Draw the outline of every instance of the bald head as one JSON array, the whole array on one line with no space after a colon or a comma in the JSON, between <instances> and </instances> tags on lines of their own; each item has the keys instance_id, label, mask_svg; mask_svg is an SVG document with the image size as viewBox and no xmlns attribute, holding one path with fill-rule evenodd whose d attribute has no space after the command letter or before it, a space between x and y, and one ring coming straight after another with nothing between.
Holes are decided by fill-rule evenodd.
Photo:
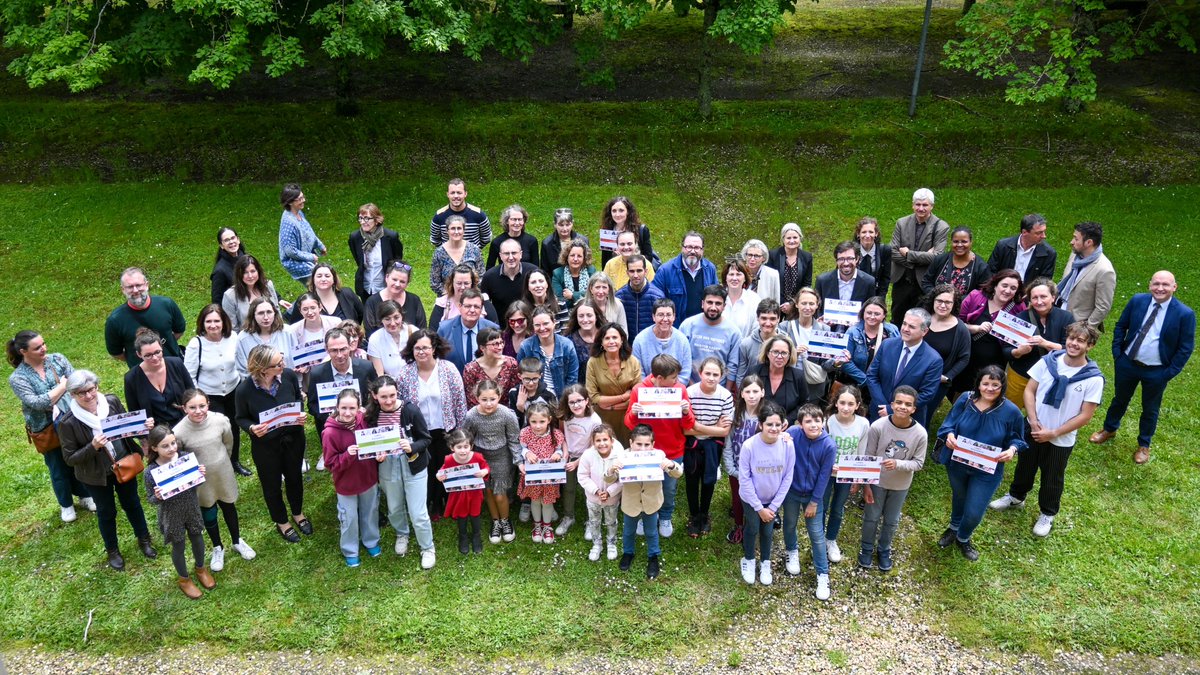
<instances>
[{"instance_id":1,"label":"bald head","mask_svg":"<svg viewBox=\"0 0 1200 675\"><path fill-rule=\"evenodd\" d=\"M1159 303L1165 302L1171 299L1177 287L1176 281L1174 276L1170 271L1162 270L1157 272L1152 276L1149 287L1154 300Z\"/></svg>"}]
</instances>

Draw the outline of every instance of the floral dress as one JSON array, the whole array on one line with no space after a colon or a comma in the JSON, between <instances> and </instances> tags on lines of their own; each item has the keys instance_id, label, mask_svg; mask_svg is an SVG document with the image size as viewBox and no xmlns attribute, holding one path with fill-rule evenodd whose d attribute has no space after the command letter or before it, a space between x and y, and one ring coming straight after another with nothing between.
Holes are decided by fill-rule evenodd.
<instances>
[{"instance_id":1,"label":"floral dress","mask_svg":"<svg viewBox=\"0 0 1200 675\"><path fill-rule=\"evenodd\" d=\"M523 454L525 450L531 451L539 460L548 460L557 452L565 456L565 440L561 431L554 429L542 436L537 436L531 427L526 427L520 431L519 437ZM518 494L523 499L539 500L544 504L553 504L559 499L560 485L544 485L526 486L523 474L519 484Z\"/></svg>"},{"instance_id":2,"label":"floral dress","mask_svg":"<svg viewBox=\"0 0 1200 675\"><path fill-rule=\"evenodd\" d=\"M491 379L480 363L476 360L466 364L463 373L463 380L468 407L473 407L478 404L475 394L475 387L484 380ZM519 368L516 359L510 356L504 356L497 376L495 380L501 392L506 392L519 384Z\"/></svg>"}]
</instances>

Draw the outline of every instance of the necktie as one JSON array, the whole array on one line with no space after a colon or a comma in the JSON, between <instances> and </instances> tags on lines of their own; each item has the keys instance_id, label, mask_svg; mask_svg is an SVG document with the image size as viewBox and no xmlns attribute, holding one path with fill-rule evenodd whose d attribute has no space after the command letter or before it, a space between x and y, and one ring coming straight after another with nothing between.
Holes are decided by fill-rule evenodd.
<instances>
[{"instance_id":1,"label":"necktie","mask_svg":"<svg viewBox=\"0 0 1200 675\"><path fill-rule=\"evenodd\" d=\"M466 330L464 337L464 351L465 361L468 362L475 358L475 354L474 329L472 328Z\"/></svg>"},{"instance_id":2,"label":"necktie","mask_svg":"<svg viewBox=\"0 0 1200 675\"><path fill-rule=\"evenodd\" d=\"M873 276L876 276L875 271L872 260L872 255L868 254L863 256L862 264L860 267L865 270Z\"/></svg>"},{"instance_id":3,"label":"necktie","mask_svg":"<svg viewBox=\"0 0 1200 675\"><path fill-rule=\"evenodd\" d=\"M1155 321L1157 314L1162 306L1158 303L1153 303L1153 308L1137 334L1133 343L1127 353L1131 359L1136 359L1140 348L1145 338Z\"/></svg>"},{"instance_id":4,"label":"necktie","mask_svg":"<svg viewBox=\"0 0 1200 675\"><path fill-rule=\"evenodd\" d=\"M898 384L911 356L911 348L905 345L894 379L893 384Z\"/></svg>"}]
</instances>

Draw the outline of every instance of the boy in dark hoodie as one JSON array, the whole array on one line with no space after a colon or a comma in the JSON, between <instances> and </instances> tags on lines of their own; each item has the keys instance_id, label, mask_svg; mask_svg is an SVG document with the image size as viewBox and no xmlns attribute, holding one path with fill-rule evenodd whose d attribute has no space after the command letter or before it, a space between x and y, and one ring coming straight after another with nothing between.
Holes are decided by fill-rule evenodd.
<instances>
[{"instance_id":1,"label":"boy in dark hoodie","mask_svg":"<svg viewBox=\"0 0 1200 675\"><path fill-rule=\"evenodd\" d=\"M799 516L802 508L812 551L812 560L817 572L816 598L823 601L830 599L829 568L825 538L822 499L837 453L836 444L824 429L824 415L814 403L801 406L797 414L798 424L786 430L795 447L795 465L790 489L784 501L784 513L783 522L787 572L792 575L800 574L797 528Z\"/></svg>"}]
</instances>

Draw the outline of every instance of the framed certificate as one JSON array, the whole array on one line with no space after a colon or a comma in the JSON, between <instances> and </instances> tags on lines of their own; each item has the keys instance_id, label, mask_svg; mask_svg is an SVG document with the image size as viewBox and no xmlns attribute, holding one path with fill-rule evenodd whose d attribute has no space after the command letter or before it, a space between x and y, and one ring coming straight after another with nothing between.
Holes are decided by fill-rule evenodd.
<instances>
[{"instance_id":1,"label":"framed certificate","mask_svg":"<svg viewBox=\"0 0 1200 675\"><path fill-rule=\"evenodd\" d=\"M484 480L474 475L480 468L474 462L459 466L445 469L445 478L444 484L447 492L457 492L475 490L481 490L485 488Z\"/></svg>"},{"instance_id":2,"label":"framed certificate","mask_svg":"<svg viewBox=\"0 0 1200 675\"><path fill-rule=\"evenodd\" d=\"M952 460L981 470L990 474L994 474L998 463L996 458L1003 453L1003 449L963 437L958 437L957 442L961 449L953 450L951 456Z\"/></svg>"},{"instance_id":3,"label":"framed certificate","mask_svg":"<svg viewBox=\"0 0 1200 675\"><path fill-rule=\"evenodd\" d=\"M206 478L200 473L198 461L194 453L187 453L164 465L152 464L149 470L154 481L160 491L161 499L167 499L204 482Z\"/></svg>"},{"instance_id":4,"label":"framed certificate","mask_svg":"<svg viewBox=\"0 0 1200 675\"><path fill-rule=\"evenodd\" d=\"M657 451L631 451L625 453L623 457L624 466L618 471L618 479L620 483L663 481L664 473L661 467L664 457L662 453Z\"/></svg>"},{"instance_id":5,"label":"framed certificate","mask_svg":"<svg viewBox=\"0 0 1200 675\"><path fill-rule=\"evenodd\" d=\"M147 418L146 410L138 410L109 416L101 420L101 433L111 441L130 437L147 435L148 431L145 426Z\"/></svg>"},{"instance_id":6,"label":"framed certificate","mask_svg":"<svg viewBox=\"0 0 1200 675\"><path fill-rule=\"evenodd\" d=\"M566 484L566 460L552 461L547 460L531 464L525 464L525 486Z\"/></svg>"},{"instance_id":7,"label":"framed certificate","mask_svg":"<svg viewBox=\"0 0 1200 675\"><path fill-rule=\"evenodd\" d=\"M993 322L990 334L1015 347L1026 344L1035 332L1035 325L1001 310Z\"/></svg>"},{"instance_id":8,"label":"framed certificate","mask_svg":"<svg viewBox=\"0 0 1200 675\"><path fill-rule=\"evenodd\" d=\"M882 458L877 456L868 456L856 455L843 457L836 466L837 471L836 478L836 483L865 484L875 485L879 483Z\"/></svg>"},{"instance_id":9,"label":"framed certificate","mask_svg":"<svg viewBox=\"0 0 1200 675\"><path fill-rule=\"evenodd\" d=\"M638 401L642 408L641 417L659 419L682 418L682 405L683 389L672 387L647 387L639 390Z\"/></svg>"},{"instance_id":10,"label":"framed certificate","mask_svg":"<svg viewBox=\"0 0 1200 675\"><path fill-rule=\"evenodd\" d=\"M375 459L380 456L388 456L401 454L400 441L403 437L403 433L399 425L386 425L372 428L355 430L355 437L358 448L358 459Z\"/></svg>"}]
</instances>

